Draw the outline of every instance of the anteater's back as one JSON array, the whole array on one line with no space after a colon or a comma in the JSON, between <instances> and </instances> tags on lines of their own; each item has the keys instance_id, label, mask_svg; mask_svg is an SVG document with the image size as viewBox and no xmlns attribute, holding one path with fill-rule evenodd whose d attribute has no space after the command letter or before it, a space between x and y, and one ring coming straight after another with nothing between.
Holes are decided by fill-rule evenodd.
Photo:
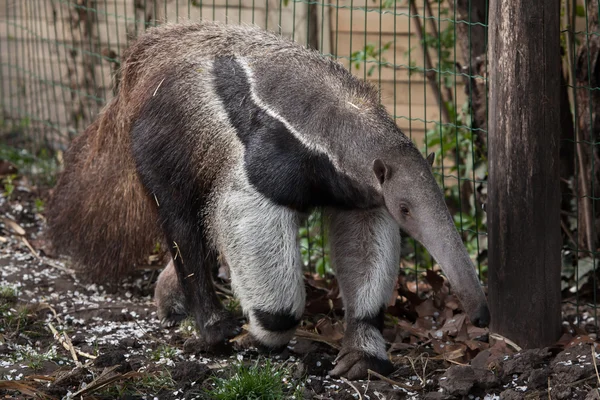
<instances>
[{"instance_id":1,"label":"anteater's back","mask_svg":"<svg viewBox=\"0 0 600 400\"><path fill-rule=\"evenodd\" d=\"M48 211L49 235L57 252L70 255L91 279L116 280L135 265L146 264L148 255L163 238L157 222L156 199L144 189L138 174L140 154L152 165L165 165L166 174L159 179L179 179L200 186L202 195L213 190L214 183L239 157L243 145L222 102L229 101L230 108L235 106L236 97L245 91L229 92L237 85L221 83L235 81L243 71L246 75L239 85L252 83L254 73L265 78L246 93L258 94L269 103L269 111L288 119L309 137L302 143L318 150L346 154L348 160L354 160L353 154L363 154L363 140L379 140L368 135L342 143L339 136L348 131L367 131L372 120L391 121L382 117L375 90L353 77L339 65L297 44L257 28L202 22L162 26L149 30L125 52L121 70L118 94L84 133L75 139L65 158L65 169L59 180ZM364 125L365 129L348 128L355 124ZM217 79L216 66L220 67L221 79ZM133 153L138 155L138 166L134 160Z\"/></svg>"}]
</instances>

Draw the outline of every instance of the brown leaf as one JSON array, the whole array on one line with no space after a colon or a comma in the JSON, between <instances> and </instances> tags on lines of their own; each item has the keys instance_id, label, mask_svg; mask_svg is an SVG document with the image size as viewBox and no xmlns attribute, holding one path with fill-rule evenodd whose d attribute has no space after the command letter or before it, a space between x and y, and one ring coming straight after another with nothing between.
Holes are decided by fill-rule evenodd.
<instances>
[{"instance_id":1,"label":"brown leaf","mask_svg":"<svg viewBox=\"0 0 600 400\"><path fill-rule=\"evenodd\" d=\"M454 311L460 308L460 304L458 300L455 295L448 295L445 300L445 303L446 307L447 307Z\"/></svg>"},{"instance_id":2,"label":"brown leaf","mask_svg":"<svg viewBox=\"0 0 600 400\"><path fill-rule=\"evenodd\" d=\"M344 328L340 322L336 322L332 323L332 321L328 318L321 318L317 323L315 327L318 332L322 335L326 337L330 341L338 341L342 339L344 335Z\"/></svg>"},{"instance_id":3,"label":"brown leaf","mask_svg":"<svg viewBox=\"0 0 600 400\"><path fill-rule=\"evenodd\" d=\"M428 331L422 328L415 326L407 321L403 320L398 320L398 324L401 328L415 336L422 339L429 339Z\"/></svg>"},{"instance_id":4,"label":"brown leaf","mask_svg":"<svg viewBox=\"0 0 600 400\"><path fill-rule=\"evenodd\" d=\"M565 347L572 341L573 337L572 335L568 333L564 333L561 337L556 344L557 346L565 348L563 347Z\"/></svg>"},{"instance_id":5,"label":"brown leaf","mask_svg":"<svg viewBox=\"0 0 600 400\"><path fill-rule=\"evenodd\" d=\"M420 317L415 321L414 326L420 328L425 329L423 330L430 331L433 327L433 318L429 317Z\"/></svg>"},{"instance_id":6,"label":"brown leaf","mask_svg":"<svg viewBox=\"0 0 600 400\"><path fill-rule=\"evenodd\" d=\"M440 314L439 313L439 311L435 306L433 300L430 298L424 301L420 304L415 307L416 310L420 318L421 317L432 316L436 313Z\"/></svg>"},{"instance_id":7,"label":"brown leaf","mask_svg":"<svg viewBox=\"0 0 600 400\"><path fill-rule=\"evenodd\" d=\"M460 327L456 336L456 341L464 342L465 341L469 339L468 329L468 325L469 325L468 321L464 321L466 322Z\"/></svg>"},{"instance_id":8,"label":"brown leaf","mask_svg":"<svg viewBox=\"0 0 600 400\"><path fill-rule=\"evenodd\" d=\"M435 292L440 292L444 284L444 280L440 274L434 270L428 269L426 272L425 280L430 284L434 291Z\"/></svg>"},{"instance_id":9,"label":"brown leaf","mask_svg":"<svg viewBox=\"0 0 600 400\"><path fill-rule=\"evenodd\" d=\"M419 297L416 293L406 290L402 288L398 288L400 289L398 290L400 295L406 297L411 304L415 307L422 303L424 300Z\"/></svg>"},{"instance_id":10,"label":"brown leaf","mask_svg":"<svg viewBox=\"0 0 600 400\"><path fill-rule=\"evenodd\" d=\"M514 354L514 353L513 349L506 344L506 342L499 340L495 340L497 341L494 341L493 345L489 347L489 349L491 356L503 356L507 355Z\"/></svg>"},{"instance_id":11,"label":"brown leaf","mask_svg":"<svg viewBox=\"0 0 600 400\"><path fill-rule=\"evenodd\" d=\"M329 281L317 274L306 274L306 278L305 280L308 284L314 288L318 288L322 289L329 290L329 289L331 285Z\"/></svg>"},{"instance_id":12,"label":"brown leaf","mask_svg":"<svg viewBox=\"0 0 600 400\"><path fill-rule=\"evenodd\" d=\"M466 319L466 314L457 314L451 318L447 319L445 323L442 327L442 331L446 332L448 335L456 337L462 329Z\"/></svg>"},{"instance_id":13,"label":"brown leaf","mask_svg":"<svg viewBox=\"0 0 600 400\"><path fill-rule=\"evenodd\" d=\"M455 360L462 358L466 353L467 345L460 343L448 343L437 339L433 339L432 342L433 347L436 352L444 357L442 359Z\"/></svg>"},{"instance_id":14,"label":"brown leaf","mask_svg":"<svg viewBox=\"0 0 600 400\"><path fill-rule=\"evenodd\" d=\"M490 332L487 328L483 328L477 327L471 324L467 324L468 337L471 339L475 339L480 337Z\"/></svg>"},{"instance_id":15,"label":"brown leaf","mask_svg":"<svg viewBox=\"0 0 600 400\"><path fill-rule=\"evenodd\" d=\"M473 340L465 340L464 343L470 350L478 350L480 351L488 348L489 344L484 342Z\"/></svg>"},{"instance_id":16,"label":"brown leaf","mask_svg":"<svg viewBox=\"0 0 600 400\"><path fill-rule=\"evenodd\" d=\"M439 318L441 324L441 321L445 321L454 317L454 313L452 309L446 307L446 308L443 309Z\"/></svg>"}]
</instances>

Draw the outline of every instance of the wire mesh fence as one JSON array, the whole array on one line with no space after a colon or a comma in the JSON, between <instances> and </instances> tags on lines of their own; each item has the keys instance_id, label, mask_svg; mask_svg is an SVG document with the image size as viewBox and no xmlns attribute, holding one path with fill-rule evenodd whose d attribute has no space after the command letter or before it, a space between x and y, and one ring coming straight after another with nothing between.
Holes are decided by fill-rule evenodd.
<instances>
[{"instance_id":1,"label":"wire mesh fence","mask_svg":"<svg viewBox=\"0 0 600 400\"><path fill-rule=\"evenodd\" d=\"M376 85L380 91L380 100L403 130L425 153L436 152L435 172L444 191L456 224L484 281L487 273L486 197L487 193L487 57L487 0L332 0L328 1L276 0L7 0L0 8L1 98L0 158L12 160L38 180L50 183L60 167L61 155L71 140L94 119L108 99L115 95L121 56L128 44L147 28L160 23L203 19L218 20L233 24L253 24L278 32L337 60L359 77ZM564 0L562 15L563 76L561 122L561 160L563 248L563 287L566 298L576 306L578 318L571 322L596 324L596 249L600 213L598 188L600 179L597 112L599 107L597 58L600 51L597 2ZM321 213L314 213L301 232L303 256L308 270L324 273L330 270ZM434 264L425 250L412 240L404 240L402 264L405 270L417 272Z\"/></svg>"}]
</instances>

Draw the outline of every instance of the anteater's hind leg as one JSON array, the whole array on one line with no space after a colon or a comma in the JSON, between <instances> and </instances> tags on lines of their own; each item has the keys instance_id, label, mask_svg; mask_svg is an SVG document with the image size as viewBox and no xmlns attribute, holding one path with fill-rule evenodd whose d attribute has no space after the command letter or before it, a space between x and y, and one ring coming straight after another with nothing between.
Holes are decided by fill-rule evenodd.
<instances>
[{"instance_id":1,"label":"anteater's hind leg","mask_svg":"<svg viewBox=\"0 0 600 400\"><path fill-rule=\"evenodd\" d=\"M209 345L217 344L236 334L239 329L235 320L224 308L217 296L212 280L212 272L217 264L217 258L215 252L208 248L206 241L203 235L202 224L194 212L186 216L180 215L190 208L179 208L178 213L161 212L161 208L168 208L169 200L159 206L159 214L169 214L168 218L162 218L167 241L170 246L173 259L174 269L177 275L179 286L174 294L174 300L181 299L181 291L185 300L184 313L180 312L181 308L171 308L166 319L172 321L182 318L182 314L189 314L194 317L201 335ZM170 306L177 305L171 302Z\"/></svg>"},{"instance_id":2,"label":"anteater's hind leg","mask_svg":"<svg viewBox=\"0 0 600 400\"><path fill-rule=\"evenodd\" d=\"M163 327L171 327L177 325L187 317L188 313L185 306L186 302L184 293L179 281L172 258L160 274L157 280L154 294L154 298L157 308L157 315Z\"/></svg>"},{"instance_id":3,"label":"anteater's hind leg","mask_svg":"<svg viewBox=\"0 0 600 400\"><path fill-rule=\"evenodd\" d=\"M200 333L209 345L216 344L236 334L237 324L231 315L223 307L215 291L212 280L212 271L216 264L216 257L207 244L206 230L203 216L206 210L210 187L210 180L200 178L196 150L193 140L196 136L189 132L189 116L181 110L179 93L174 86L174 77L168 75L161 87L161 96L150 97L132 129L132 148L138 174L149 195L155 199L160 224L173 259L175 270L185 298L185 308L189 314L194 317Z\"/></svg>"},{"instance_id":4,"label":"anteater's hind leg","mask_svg":"<svg viewBox=\"0 0 600 400\"><path fill-rule=\"evenodd\" d=\"M294 334L304 310L305 296L300 253L298 243L298 231L299 217L297 212L275 204L259 193L240 174L222 194L217 207L214 230L218 248L227 261L232 281L232 286L249 321L250 332L262 349L278 351L285 347Z\"/></svg>"},{"instance_id":5,"label":"anteater's hind leg","mask_svg":"<svg viewBox=\"0 0 600 400\"><path fill-rule=\"evenodd\" d=\"M381 332L383 328L385 308L391 296L399 268L400 248L400 238L399 227L386 210L381 208L367 211L331 211L330 228L330 240L332 261L345 305L346 330L342 348L337 359L337 365L330 374L336 376L344 376L350 379L366 378L368 369L385 374L392 372L392 365L387 357L385 342Z\"/></svg>"}]
</instances>

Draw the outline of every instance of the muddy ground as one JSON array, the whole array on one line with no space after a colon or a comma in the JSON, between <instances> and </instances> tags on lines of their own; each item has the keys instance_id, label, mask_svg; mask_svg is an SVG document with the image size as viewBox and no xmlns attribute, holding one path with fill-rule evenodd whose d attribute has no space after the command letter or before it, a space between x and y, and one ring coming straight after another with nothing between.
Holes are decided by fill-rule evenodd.
<instances>
[{"instance_id":1,"label":"muddy ground","mask_svg":"<svg viewBox=\"0 0 600 400\"><path fill-rule=\"evenodd\" d=\"M207 350L189 322L171 330L160 327L152 300L153 287L159 270L141 270L116 289L81 282L67 262L49 253L44 237L43 199L47 196L21 181L9 197L0 194L0 394L5 398L147 398L172 399L215 398L222 378L228 379L239 371L240 365L254 366L267 365L267 359L252 348L245 348L243 337L215 353ZM273 370L284 384L282 398L328 399L600 399L596 334L590 309L565 305L565 336L551 348L522 351L469 324L453 296L449 294L438 275L429 272L418 283L405 277L399 280L396 302L391 303L384 334L390 345L389 354L397 369L386 381L373 376L368 380L351 382L328 377L327 372L332 367L343 332L342 317L343 313L334 282L313 277L307 279L308 301L306 317L296 337L282 354L271 357ZM223 298L232 308L236 305L224 288ZM418 284L421 297L415 295Z\"/></svg>"}]
</instances>

